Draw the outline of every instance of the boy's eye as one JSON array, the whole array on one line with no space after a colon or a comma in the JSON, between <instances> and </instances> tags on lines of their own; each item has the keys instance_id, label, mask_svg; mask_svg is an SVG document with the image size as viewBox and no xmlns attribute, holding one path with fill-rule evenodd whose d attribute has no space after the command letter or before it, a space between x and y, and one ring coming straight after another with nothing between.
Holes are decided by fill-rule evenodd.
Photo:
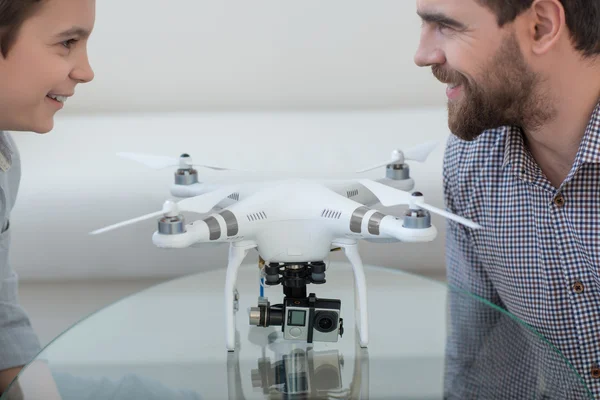
<instances>
[{"instance_id":1,"label":"boy's eye","mask_svg":"<svg viewBox=\"0 0 600 400\"><path fill-rule=\"evenodd\" d=\"M62 45L67 48L71 48L77 41L77 39L71 39L61 42Z\"/></svg>"}]
</instances>

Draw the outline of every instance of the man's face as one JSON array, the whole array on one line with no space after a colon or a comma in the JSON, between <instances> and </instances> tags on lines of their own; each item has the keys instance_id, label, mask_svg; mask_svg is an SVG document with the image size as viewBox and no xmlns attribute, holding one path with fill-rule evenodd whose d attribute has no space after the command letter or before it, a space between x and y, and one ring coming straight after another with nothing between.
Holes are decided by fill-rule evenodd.
<instances>
[{"instance_id":1,"label":"man's face","mask_svg":"<svg viewBox=\"0 0 600 400\"><path fill-rule=\"evenodd\" d=\"M53 118L56 112L63 107L63 103L50 97L58 95L69 96L73 95L77 84L91 81L94 75L89 63L87 53L87 39L93 28L95 20L95 0L43 0L36 13L24 22L15 41L6 58L0 58L0 130L31 131L42 133L50 131L54 124Z\"/></svg>"},{"instance_id":2,"label":"man's face","mask_svg":"<svg viewBox=\"0 0 600 400\"><path fill-rule=\"evenodd\" d=\"M485 130L507 125L534 127L549 118L550 113L542 100L540 78L528 66L521 51L515 31L510 24L499 29L494 13L473 0L417 0L417 11L423 20L420 45L415 57L415 63L420 66L431 66L435 77L448 85L446 92L448 99L448 121L450 130L459 137L466 140L473 140Z\"/></svg>"}]
</instances>

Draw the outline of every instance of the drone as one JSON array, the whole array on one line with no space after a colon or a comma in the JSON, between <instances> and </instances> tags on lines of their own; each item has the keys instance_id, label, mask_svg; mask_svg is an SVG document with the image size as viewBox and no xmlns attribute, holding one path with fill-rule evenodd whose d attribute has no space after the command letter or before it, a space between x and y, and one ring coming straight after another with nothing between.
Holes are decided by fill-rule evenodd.
<instances>
[{"instance_id":1,"label":"drone","mask_svg":"<svg viewBox=\"0 0 600 400\"><path fill-rule=\"evenodd\" d=\"M179 158L132 153L117 153L119 157L135 161L155 169L176 168L170 194L183 200L167 200L159 211L102 228L90 234L99 234L152 218L158 218L158 228L152 235L153 244L160 248L185 248L201 243L229 243L229 250L224 295L226 350L235 351L236 313L239 309L239 293L236 287L238 270L250 250L256 250L260 257L262 282L266 285L283 285L285 303L271 306L267 298L259 297L258 307L249 309L250 324L260 326L281 325L286 339L312 341L336 341L343 333L343 320L340 316L340 300L317 298L313 292L307 296L307 284L325 284L326 260L332 250L343 250L353 269L355 284L355 319L361 347L367 347L369 343L366 281L358 246L359 241L387 243L417 243L434 241L438 230L431 223L431 212L474 229L481 227L470 220L427 204L421 192L409 192L415 187L407 161L424 162L438 143L428 142L403 151L395 149L387 161L355 172L360 173L386 167L386 176L382 179L366 179L314 180L296 179L224 184L211 184L198 181L198 167L222 171L230 168L194 163L190 155L184 152ZM383 213L372 207L379 203L384 206L408 205L408 209L399 217ZM182 211L207 215L187 224Z\"/></svg>"}]
</instances>

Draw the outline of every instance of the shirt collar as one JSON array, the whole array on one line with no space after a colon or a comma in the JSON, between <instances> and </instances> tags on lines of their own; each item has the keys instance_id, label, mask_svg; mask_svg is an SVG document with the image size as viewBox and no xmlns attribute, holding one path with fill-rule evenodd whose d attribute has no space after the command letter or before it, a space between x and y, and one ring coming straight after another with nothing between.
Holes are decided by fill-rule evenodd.
<instances>
[{"instance_id":1,"label":"shirt collar","mask_svg":"<svg viewBox=\"0 0 600 400\"><path fill-rule=\"evenodd\" d=\"M513 126L507 126L503 128L505 133L505 147L502 168L510 167L516 173L527 179L533 179L539 175L541 171L525 145L522 131L519 127ZM581 164L588 163L600 163L600 103L598 103L595 108L588 123L577 153L572 172L576 171Z\"/></svg>"},{"instance_id":2,"label":"shirt collar","mask_svg":"<svg viewBox=\"0 0 600 400\"><path fill-rule=\"evenodd\" d=\"M513 126L507 126L503 128L505 133L505 146L503 162L503 168L509 167L513 172L522 178L528 180L533 180L539 175L540 170L528 149L525 145L522 131L519 127Z\"/></svg>"},{"instance_id":3,"label":"shirt collar","mask_svg":"<svg viewBox=\"0 0 600 400\"><path fill-rule=\"evenodd\" d=\"M582 164L589 163L600 163L600 103L598 103L595 108L592 114L579 147L576 157L574 165L576 167Z\"/></svg>"}]
</instances>

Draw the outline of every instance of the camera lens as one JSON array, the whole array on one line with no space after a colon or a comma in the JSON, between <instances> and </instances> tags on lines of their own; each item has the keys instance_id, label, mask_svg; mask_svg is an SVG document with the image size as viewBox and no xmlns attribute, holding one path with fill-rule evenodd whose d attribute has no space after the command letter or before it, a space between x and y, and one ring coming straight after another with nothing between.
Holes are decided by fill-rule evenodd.
<instances>
[{"instance_id":1,"label":"camera lens","mask_svg":"<svg viewBox=\"0 0 600 400\"><path fill-rule=\"evenodd\" d=\"M337 314L333 312L325 311L321 311L316 314L314 322L314 327L317 331L325 333L333 331L337 328Z\"/></svg>"},{"instance_id":2,"label":"camera lens","mask_svg":"<svg viewBox=\"0 0 600 400\"><path fill-rule=\"evenodd\" d=\"M319 321L319 327L323 330L329 330L333 324L333 322L331 319L327 318L324 318Z\"/></svg>"}]
</instances>

